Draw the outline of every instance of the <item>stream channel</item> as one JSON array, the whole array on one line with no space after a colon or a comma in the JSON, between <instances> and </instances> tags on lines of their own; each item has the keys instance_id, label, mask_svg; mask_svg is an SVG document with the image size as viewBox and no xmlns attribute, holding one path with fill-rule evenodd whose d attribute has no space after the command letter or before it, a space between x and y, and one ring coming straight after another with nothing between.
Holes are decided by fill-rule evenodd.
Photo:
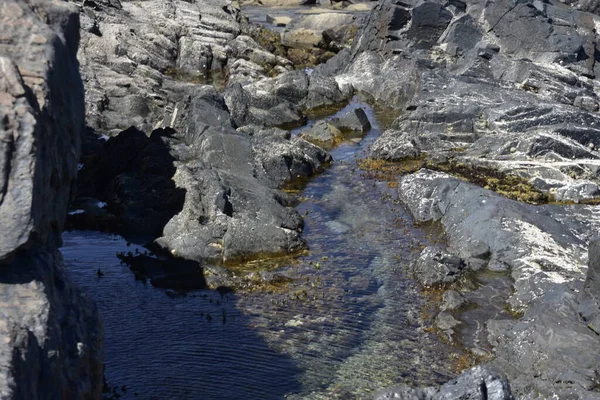
<instances>
[{"instance_id":1,"label":"stream channel","mask_svg":"<svg viewBox=\"0 0 600 400\"><path fill-rule=\"evenodd\" d=\"M146 249L127 244L121 237L95 232L65 232L62 251L71 276L98 304L105 324L106 380L111 389L110 398L173 399L344 399L367 398L373 391L400 383L423 385L440 384L455 375L455 348L441 342L435 334L424 330L419 318L427 300L406 269L409 260L432 239L423 229L414 226L410 217L397 200L396 189L369 177L357 164L380 133L375 111L355 98L338 116L355 107L364 107L373 127L363 139L348 140L331 151L335 161L325 172L307 182L299 194L301 200L296 209L305 217L305 237L310 249L307 253L276 266L253 264L252 268L270 268L295 278L278 290L223 294L213 290L194 291L183 294L157 288L135 279L133 273L115 257L118 252L141 251ZM105 276L96 276L99 268Z\"/></svg>"}]
</instances>

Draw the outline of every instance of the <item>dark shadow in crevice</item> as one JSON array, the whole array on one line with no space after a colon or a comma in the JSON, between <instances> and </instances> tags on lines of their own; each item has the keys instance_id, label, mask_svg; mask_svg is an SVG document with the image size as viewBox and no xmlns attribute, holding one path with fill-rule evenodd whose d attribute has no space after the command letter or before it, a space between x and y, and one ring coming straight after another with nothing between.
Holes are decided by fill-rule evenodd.
<instances>
[{"instance_id":1,"label":"dark shadow in crevice","mask_svg":"<svg viewBox=\"0 0 600 400\"><path fill-rule=\"evenodd\" d=\"M71 211L67 219L66 230L81 229L117 233L132 241L139 243L148 242L160 236L165 225L171 218L182 210L185 197L185 190L176 187L172 178L176 170L174 165L175 157L171 154L169 144L175 131L171 128L154 130L150 137L133 126L104 142L91 132L86 134L75 196L71 204Z\"/></svg>"}]
</instances>

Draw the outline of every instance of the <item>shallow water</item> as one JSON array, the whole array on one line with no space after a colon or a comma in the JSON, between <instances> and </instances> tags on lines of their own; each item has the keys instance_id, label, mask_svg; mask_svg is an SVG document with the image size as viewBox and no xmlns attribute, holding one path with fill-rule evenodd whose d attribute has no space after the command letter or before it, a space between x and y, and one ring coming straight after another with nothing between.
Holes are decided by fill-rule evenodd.
<instances>
[{"instance_id":1,"label":"shallow water","mask_svg":"<svg viewBox=\"0 0 600 400\"><path fill-rule=\"evenodd\" d=\"M379 133L374 113L367 105L354 101L340 113L359 106L365 107L374 127L361 142L346 142L331 152L336 162L321 175L312 179L302 191L298 211L305 216L305 237L310 247L309 253L280 269L295 279L290 285L274 293L260 292L221 295L213 290L197 291L181 296L135 280L128 267L119 264L116 252L143 251L117 237L98 233L65 232L63 252L72 277L99 304L106 327L106 380L121 398L192 399L224 399L242 398L260 399L298 398L330 399L367 398L372 391L398 383L433 384L447 380L452 374L451 347L440 343L435 335L425 333L418 321L424 300L405 270L407 263L428 240L424 232L414 227L410 218L386 183L368 179L356 164ZM98 277L96 271L100 268L105 276Z\"/></svg>"}]
</instances>

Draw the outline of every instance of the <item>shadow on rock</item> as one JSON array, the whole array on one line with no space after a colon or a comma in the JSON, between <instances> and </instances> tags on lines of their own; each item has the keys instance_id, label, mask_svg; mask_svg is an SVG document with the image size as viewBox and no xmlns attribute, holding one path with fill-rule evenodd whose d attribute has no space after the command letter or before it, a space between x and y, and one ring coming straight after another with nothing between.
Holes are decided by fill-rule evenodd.
<instances>
[{"instance_id":1,"label":"shadow on rock","mask_svg":"<svg viewBox=\"0 0 600 400\"><path fill-rule=\"evenodd\" d=\"M148 241L160 236L165 225L173 216L182 210L186 191L176 187L172 179L176 169L173 163L175 159L170 153L166 142L175 132L171 129L156 129L149 137L133 126L103 143L88 133L84 146L83 165L79 173L76 196L71 207L77 210L70 213L67 223L67 229L90 229L118 233L131 238Z\"/></svg>"}]
</instances>

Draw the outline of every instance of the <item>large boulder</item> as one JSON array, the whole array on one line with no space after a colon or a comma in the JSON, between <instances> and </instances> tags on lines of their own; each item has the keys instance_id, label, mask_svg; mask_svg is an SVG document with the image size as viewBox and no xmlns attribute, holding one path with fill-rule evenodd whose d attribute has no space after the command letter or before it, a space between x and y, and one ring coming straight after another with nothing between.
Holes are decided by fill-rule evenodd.
<instances>
[{"instance_id":1,"label":"large boulder","mask_svg":"<svg viewBox=\"0 0 600 400\"><path fill-rule=\"evenodd\" d=\"M0 397L13 399L74 398L99 398L102 390L103 356L103 329L96 306L84 296L70 281L57 248L61 243L61 233L76 172L84 123L84 95L76 57L79 38L79 21L77 8L64 2L6 0L0 6L0 35L3 39L0 48L0 198L0 296Z\"/></svg>"},{"instance_id":2,"label":"large boulder","mask_svg":"<svg viewBox=\"0 0 600 400\"><path fill-rule=\"evenodd\" d=\"M182 210L167 223L158 243L179 257L200 261L207 260L230 262L250 259L259 255L291 253L305 248L306 244L301 237L303 222L297 211L290 207L290 199L278 190L284 184L298 178L307 177L319 172L330 159L329 155L321 149L280 129L267 129L259 127L247 127L239 132L213 129L209 129L200 136L194 146L201 159L192 159L179 165L173 178L177 187L185 190L185 201Z\"/></svg>"}]
</instances>

